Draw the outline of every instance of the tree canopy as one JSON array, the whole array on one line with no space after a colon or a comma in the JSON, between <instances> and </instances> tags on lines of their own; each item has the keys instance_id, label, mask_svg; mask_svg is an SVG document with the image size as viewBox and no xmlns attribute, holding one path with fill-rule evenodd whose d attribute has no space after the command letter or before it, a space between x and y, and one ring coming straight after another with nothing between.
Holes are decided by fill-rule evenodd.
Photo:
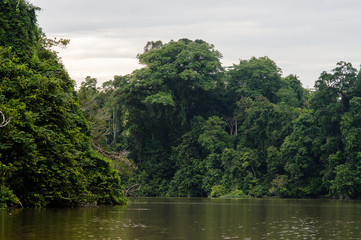
<instances>
[{"instance_id":1,"label":"tree canopy","mask_svg":"<svg viewBox=\"0 0 361 240\"><path fill-rule=\"evenodd\" d=\"M333 70L322 72L316 81L314 90L304 89L296 74L283 76L281 68L268 57L254 57L225 68L221 63L222 55L213 45L201 40L182 39L165 43L158 41L148 42L137 58L143 67L123 76L118 75L99 87L96 78L88 76L77 91L52 46L70 42L63 39L48 39L36 24L36 7L23 0L0 0L0 207L18 206L29 207L60 206L77 206L91 204L125 204L124 192L144 196L261 197L267 196L286 197L324 197L361 198L361 143L361 72L349 63L340 61Z\"/></svg>"},{"instance_id":2,"label":"tree canopy","mask_svg":"<svg viewBox=\"0 0 361 240\"><path fill-rule=\"evenodd\" d=\"M142 54L138 54L139 62L145 66L125 76L116 76L99 89L98 96L106 92L105 101L117 106L116 116L111 106L102 108L117 118L116 124L111 127L116 134L107 138L112 150L129 152L128 157L137 165L137 170L125 181L128 186L141 186L138 193L147 196L225 196L244 197L251 196L306 197L333 196L358 198L361 193L358 180L358 138L359 130L357 121L360 92L360 71L352 67L351 63L339 62L331 72L323 72L315 83L315 91L304 89L296 74L282 76L282 70L268 57L253 57L227 68L222 67L220 60L222 56L212 45L201 40L182 39L164 44L160 41L147 43Z\"/></svg>"},{"instance_id":3,"label":"tree canopy","mask_svg":"<svg viewBox=\"0 0 361 240\"><path fill-rule=\"evenodd\" d=\"M88 204L104 203L113 204L125 202L118 172L113 167L109 160L99 155L91 148L88 123L80 109L77 94L74 89L74 83L69 77L55 52L49 49L48 40L37 25L35 12L37 8L23 0L1 0L0 8L0 110L11 122L4 119L0 133L0 207L13 206L33 207L54 206L76 206Z\"/></svg>"}]
</instances>

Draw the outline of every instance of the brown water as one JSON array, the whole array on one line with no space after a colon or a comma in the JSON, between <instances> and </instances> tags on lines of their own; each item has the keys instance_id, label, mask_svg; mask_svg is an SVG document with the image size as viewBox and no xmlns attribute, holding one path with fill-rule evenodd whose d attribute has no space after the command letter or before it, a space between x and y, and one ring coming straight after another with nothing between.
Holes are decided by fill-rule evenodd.
<instances>
[{"instance_id":1,"label":"brown water","mask_svg":"<svg viewBox=\"0 0 361 240\"><path fill-rule=\"evenodd\" d=\"M325 200L313 200L233 199L170 198L139 198L134 200L126 207L111 207L64 209L29 209L0 212L0 240L15 240L19 239L34 240L53 240L64 239L68 240L93 239L121 239L125 240L158 239L194 239L201 240L224 239L241 239L245 240L274 239L361 239L361 202L357 201Z\"/></svg>"}]
</instances>

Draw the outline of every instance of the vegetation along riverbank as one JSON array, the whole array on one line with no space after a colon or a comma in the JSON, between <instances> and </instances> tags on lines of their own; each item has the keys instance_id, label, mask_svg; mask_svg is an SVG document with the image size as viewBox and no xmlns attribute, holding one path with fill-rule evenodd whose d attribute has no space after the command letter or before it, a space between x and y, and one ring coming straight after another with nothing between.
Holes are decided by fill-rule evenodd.
<instances>
[{"instance_id":1,"label":"vegetation along riverbank","mask_svg":"<svg viewBox=\"0 0 361 240\"><path fill-rule=\"evenodd\" d=\"M55 52L50 49L54 44L67 44L66 40L58 41L47 39L36 23L36 12L38 8L22 0L0 0L0 109L5 119L10 120L7 125L0 128L0 207L16 206L21 207L70 206L78 206L90 204L124 204L125 200L119 174L114 168L110 160L96 153L91 146L88 123L81 112L77 95L74 89L74 83L69 77Z\"/></svg>"},{"instance_id":2,"label":"vegetation along riverbank","mask_svg":"<svg viewBox=\"0 0 361 240\"><path fill-rule=\"evenodd\" d=\"M96 87L96 79L89 77L83 82L78 93L82 108L90 122L95 123L92 129L92 139L106 149L117 152L127 150L127 157L133 161L137 168L133 174L125 178L124 182L131 192L145 196L221 196L228 195L261 197L265 196L306 198L319 197L342 197L359 198L361 193L360 166L361 74L350 63L340 62L329 72L322 72L313 90L304 89L296 75L282 76L280 68L268 57L252 58L226 68L220 64L221 54L212 45L200 40L181 39L163 44L159 41L148 43L138 58L144 67L124 76L116 76L101 87Z\"/></svg>"},{"instance_id":3,"label":"vegetation along riverbank","mask_svg":"<svg viewBox=\"0 0 361 240\"><path fill-rule=\"evenodd\" d=\"M295 197L299 198L322 197L338 197L361 198L361 71L346 62L339 62L333 70L321 73L312 90L304 88L296 75L283 76L281 70L274 61L267 57L253 57L227 67L221 65L222 54L212 45L202 40L182 39L165 43L153 41L147 43L143 52L137 56L143 67L127 75L118 76L99 87L95 78L87 77L77 90L52 46L69 44L68 40L48 39L36 22L37 7L23 0L0 0L0 123L0 207L82 206L92 204L126 204L125 195L160 196L182 196Z\"/></svg>"}]
</instances>

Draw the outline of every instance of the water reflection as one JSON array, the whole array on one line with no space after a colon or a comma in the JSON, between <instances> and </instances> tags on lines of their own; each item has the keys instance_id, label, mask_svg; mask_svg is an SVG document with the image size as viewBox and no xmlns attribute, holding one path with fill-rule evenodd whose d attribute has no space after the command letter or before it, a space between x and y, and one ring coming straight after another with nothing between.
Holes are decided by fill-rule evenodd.
<instances>
[{"instance_id":1,"label":"water reflection","mask_svg":"<svg viewBox=\"0 0 361 240\"><path fill-rule=\"evenodd\" d=\"M361 202L353 201L315 200L237 199L203 199L191 198L187 199L169 198L142 198L133 200L129 206L70 209L34 209L16 210L0 213L0 239L5 240L27 239L31 240L54 239L78 240L83 239L121 239L125 240L142 239L208 239L245 239L249 240L262 239L361 239L360 229L361 215Z\"/></svg>"}]
</instances>

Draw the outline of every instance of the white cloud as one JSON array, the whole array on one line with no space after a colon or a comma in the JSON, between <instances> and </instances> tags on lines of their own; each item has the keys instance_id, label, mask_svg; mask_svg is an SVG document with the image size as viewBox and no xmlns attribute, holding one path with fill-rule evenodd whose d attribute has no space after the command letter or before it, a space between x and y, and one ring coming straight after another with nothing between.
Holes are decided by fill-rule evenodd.
<instances>
[{"instance_id":1,"label":"white cloud","mask_svg":"<svg viewBox=\"0 0 361 240\"><path fill-rule=\"evenodd\" d=\"M228 0L220 1L212 0L204 1L185 0L181 1L171 0L155 0L151 1L141 0L124 1L110 0L99 1L91 0L65 0L61 1L33 0L32 2L44 9L39 14L39 24L49 36L71 38L71 43L66 49L58 50L72 78L81 81L87 75L98 78L99 82L109 80L115 75L131 73L138 65L136 55L141 52L147 41L158 40L165 42L182 38L202 39L214 45L225 56L222 60L224 65L238 64L239 59L248 59L253 56L267 56L274 60L283 70L284 74L292 73L298 75L305 86L312 87L321 72L335 67L335 63L342 60L352 62L357 68L361 61L360 34L358 30L361 23L361 2L354 0L295 0L291 1L281 0Z\"/></svg>"},{"instance_id":2,"label":"white cloud","mask_svg":"<svg viewBox=\"0 0 361 240\"><path fill-rule=\"evenodd\" d=\"M101 84L106 81L113 79L114 75L125 75L132 72L136 68L141 67L135 59L123 58L91 58L78 60L70 58L63 60L67 70L71 73L71 77L77 81L77 85L80 86L80 82L84 80L86 76L94 77L98 79L98 83Z\"/></svg>"}]
</instances>

